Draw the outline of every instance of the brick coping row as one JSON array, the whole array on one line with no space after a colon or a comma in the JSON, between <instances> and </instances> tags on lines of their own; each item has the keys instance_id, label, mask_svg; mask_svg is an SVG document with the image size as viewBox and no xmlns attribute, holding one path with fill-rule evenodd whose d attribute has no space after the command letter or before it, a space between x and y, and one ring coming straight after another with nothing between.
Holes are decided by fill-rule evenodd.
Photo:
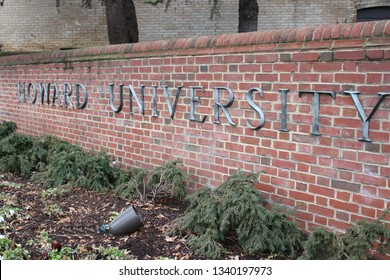
<instances>
[{"instance_id":1,"label":"brick coping row","mask_svg":"<svg viewBox=\"0 0 390 280\"><path fill-rule=\"evenodd\" d=\"M83 48L81 49L56 51L8 56L0 58L0 66L74 62L104 60L135 58L157 56L179 56L224 54L244 52L279 51L287 50L328 49L336 49L348 47L362 47L380 45L390 45L390 20L379 21L326 25L256 32L217 35L156 41L149 41L131 44L125 44Z\"/></svg>"}]
</instances>

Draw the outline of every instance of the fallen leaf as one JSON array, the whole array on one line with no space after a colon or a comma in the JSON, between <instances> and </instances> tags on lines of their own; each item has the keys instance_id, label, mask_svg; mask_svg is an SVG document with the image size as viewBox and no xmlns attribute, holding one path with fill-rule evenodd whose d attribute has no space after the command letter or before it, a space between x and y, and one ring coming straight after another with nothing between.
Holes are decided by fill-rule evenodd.
<instances>
[{"instance_id":1,"label":"fallen leaf","mask_svg":"<svg viewBox=\"0 0 390 280\"><path fill-rule=\"evenodd\" d=\"M59 222L60 224L64 224L65 223L70 222L71 218L70 220L70 217L66 216L66 217L60 219Z\"/></svg>"},{"instance_id":2,"label":"fallen leaf","mask_svg":"<svg viewBox=\"0 0 390 280\"><path fill-rule=\"evenodd\" d=\"M177 237L178 236L170 237L168 236L165 238L166 242L172 242L176 241Z\"/></svg>"},{"instance_id":3,"label":"fallen leaf","mask_svg":"<svg viewBox=\"0 0 390 280\"><path fill-rule=\"evenodd\" d=\"M164 215L160 214L159 213L156 217L156 218L161 219L167 219Z\"/></svg>"}]
</instances>

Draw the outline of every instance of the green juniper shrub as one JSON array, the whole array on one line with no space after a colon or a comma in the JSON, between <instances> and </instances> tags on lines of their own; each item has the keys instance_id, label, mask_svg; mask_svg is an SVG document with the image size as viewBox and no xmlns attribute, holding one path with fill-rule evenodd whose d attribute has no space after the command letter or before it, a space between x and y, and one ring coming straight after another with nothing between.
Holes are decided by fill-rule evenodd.
<instances>
[{"instance_id":1,"label":"green juniper shrub","mask_svg":"<svg viewBox=\"0 0 390 280\"><path fill-rule=\"evenodd\" d=\"M340 252L339 251L342 247L336 234L326 230L324 228L318 227L309 236L308 240L304 241L304 252L300 259L320 260L333 259L339 259Z\"/></svg>"},{"instance_id":2,"label":"green juniper shrub","mask_svg":"<svg viewBox=\"0 0 390 280\"><path fill-rule=\"evenodd\" d=\"M145 182L146 174L143 169L134 168L129 171L122 173L122 175L118 178L116 187L114 193L118 196L123 198L132 199L137 198L141 200L145 200L147 191L146 192L146 187Z\"/></svg>"},{"instance_id":3,"label":"green juniper shrub","mask_svg":"<svg viewBox=\"0 0 390 280\"><path fill-rule=\"evenodd\" d=\"M158 195L167 194L171 196L176 198L183 199L187 196L187 188L189 177L187 173L178 166L182 164L177 160L171 160L165 162L162 166L156 167L151 173L146 185L152 194L152 198L153 202Z\"/></svg>"},{"instance_id":4,"label":"green juniper shrub","mask_svg":"<svg viewBox=\"0 0 390 280\"><path fill-rule=\"evenodd\" d=\"M322 228L317 228L312 232L307 241L304 242L304 251L300 259L310 259L314 260L321 259L350 260L364 260L372 257L372 252L376 252L383 255L390 252L390 229L382 222L380 218L373 222L362 220L358 221L354 226L346 230L345 234L337 234L327 231Z\"/></svg>"},{"instance_id":5,"label":"green juniper shrub","mask_svg":"<svg viewBox=\"0 0 390 280\"><path fill-rule=\"evenodd\" d=\"M8 136L16 131L17 127L17 126L14 122L4 121L0 124L0 140Z\"/></svg>"},{"instance_id":6,"label":"green juniper shrub","mask_svg":"<svg viewBox=\"0 0 390 280\"><path fill-rule=\"evenodd\" d=\"M0 170L4 172L10 172L14 173L18 175L27 176L29 175L31 169L33 169L32 165L28 159L27 155L29 151L33 146L36 140L29 136L24 135L17 133L12 133L0 141Z\"/></svg>"},{"instance_id":7,"label":"green juniper shrub","mask_svg":"<svg viewBox=\"0 0 390 280\"><path fill-rule=\"evenodd\" d=\"M48 160L48 151L46 145L45 146L46 143L37 139L34 139L32 147L28 150L26 152L23 156L23 161L24 165L22 168L23 173L27 178L27 176L31 176L32 172L42 170L46 167Z\"/></svg>"},{"instance_id":8,"label":"green juniper shrub","mask_svg":"<svg viewBox=\"0 0 390 280\"><path fill-rule=\"evenodd\" d=\"M82 171L83 173L82 180L78 180L78 184L81 186L97 192L103 192L108 189L112 188L115 183L115 175L113 167L111 165L112 159L105 151L101 151L97 153L89 152L86 155L86 163L84 168Z\"/></svg>"},{"instance_id":9,"label":"green juniper shrub","mask_svg":"<svg viewBox=\"0 0 390 280\"><path fill-rule=\"evenodd\" d=\"M45 170L37 173L32 176L32 180L42 183L47 188L61 187L68 184L74 186L76 182L83 174L83 170L87 159L85 155L81 149L74 149L73 151L65 152L59 152L52 161L49 162Z\"/></svg>"},{"instance_id":10,"label":"green juniper shrub","mask_svg":"<svg viewBox=\"0 0 390 280\"><path fill-rule=\"evenodd\" d=\"M228 252L221 243L217 242L214 237L215 233L213 229L209 229L211 230L206 230L206 233L199 235L190 235L187 241L189 247L194 249L195 254L206 257L210 259L217 259Z\"/></svg>"},{"instance_id":11,"label":"green juniper shrub","mask_svg":"<svg viewBox=\"0 0 390 280\"><path fill-rule=\"evenodd\" d=\"M189 235L188 243L195 252L210 258L220 258L224 251L222 247L226 240L233 240L242 247L244 251L250 254L269 254L288 255L295 258L302 247L303 235L294 224L288 220L287 216L274 208L267 209L266 202L260 192L253 187L257 179L257 175L239 172L231 176L219 187L215 189L203 189L190 198L190 204L184 216L174 222L170 230L170 234Z\"/></svg>"},{"instance_id":12,"label":"green juniper shrub","mask_svg":"<svg viewBox=\"0 0 390 280\"><path fill-rule=\"evenodd\" d=\"M84 187L97 192L102 192L110 188L112 188L115 183L115 173L114 169L111 165L112 159L106 152L102 151L98 153L88 152L87 153L83 152L81 148L62 141L54 140L54 142L49 145L50 156L45 170L37 173L32 176L32 179L36 181L44 184L46 188L51 188L68 186L73 187Z\"/></svg>"},{"instance_id":13,"label":"green juniper shrub","mask_svg":"<svg viewBox=\"0 0 390 280\"><path fill-rule=\"evenodd\" d=\"M67 154L75 152L81 152L82 150L81 148L77 146L53 136L48 136L43 139L44 146L46 147L46 148L48 152L48 162L50 162L54 161L65 154Z\"/></svg>"}]
</instances>

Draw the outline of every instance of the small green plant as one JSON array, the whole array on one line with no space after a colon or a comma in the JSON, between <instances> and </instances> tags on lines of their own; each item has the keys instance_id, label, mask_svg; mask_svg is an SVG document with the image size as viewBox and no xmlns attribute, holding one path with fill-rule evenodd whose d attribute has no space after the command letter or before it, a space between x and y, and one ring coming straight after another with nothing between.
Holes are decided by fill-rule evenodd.
<instances>
[{"instance_id":1,"label":"small green plant","mask_svg":"<svg viewBox=\"0 0 390 280\"><path fill-rule=\"evenodd\" d=\"M3 236L4 237L0 238L0 255L3 255L5 251L6 251L15 247L15 243L10 239Z\"/></svg>"},{"instance_id":2,"label":"small green plant","mask_svg":"<svg viewBox=\"0 0 390 280\"><path fill-rule=\"evenodd\" d=\"M293 223L281 212L272 208L268 209L261 193L254 188L257 176L256 174L247 174L240 172L231 176L219 187L213 190L209 189L203 189L190 198L190 204L184 216L175 221L170 230L170 234L189 235L188 244L196 253L213 259L220 258L226 251L223 244L228 240L242 247L244 251L250 254L277 254L295 257L302 246L303 235Z\"/></svg>"},{"instance_id":3,"label":"small green plant","mask_svg":"<svg viewBox=\"0 0 390 280\"><path fill-rule=\"evenodd\" d=\"M16 189L20 189L23 185L22 183L19 183L7 181L2 181L1 183L0 181L0 186L4 186L9 187Z\"/></svg>"},{"instance_id":4,"label":"small green plant","mask_svg":"<svg viewBox=\"0 0 390 280\"><path fill-rule=\"evenodd\" d=\"M9 194L0 193L0 202L4 205L5 205L9 206L14 204L15 203L15 199L14 196L8 195Z\"/></svg>"},{"instance_id":5,"label":"small green plant","mask_svg":"<svg viewBox=\"0 0 390 280\"><path fill-rule=\"evenodd\" d=\"M18 208L11 206L10 206L5 205L0 208L0 216L4 218L11 218L16 217L18 213L20 210L20 208Z\"/></svg>"},{"instance_id":6,"label":"small green plant","mask_svg":"<svg viewBox=\"0 0 390 280\"><path fill-rule=\"evenodd\" d=\"M67 193L71 191L71 189L70 188L62 187L53 187L55 188L45 189L41 194L41 198L44 200L46 200L50 198L58 198Z\"/></svg>"},{"instance_id":7,"label":"small green plant","mask_svg":"<svg viewBox=\"0 0 390 280\"><path fill-rule=\"evenodd\" d=\"M122 250L117 247L111 247L111 246L107 248L100 246L98 249L99 255L100 255L102 259L109 260L130 260L135 258L126 250Z\"/></svg>"},{"instance_id":8,"label":"small green plant","mask_svg":"<svg viewBox=\"0 0 390 280\"><path fill-rule=\"evenodd\" d=\"M14 249L9 249L5 251L2 257L3 260L29 260L31 257L29 252L25 249L21 247L17 247Z\"/></svg>"},{"instance_id":9,"label":"small green plant","mask_svg":"<svg viewBox=\"0 0 390 280\"><path fill-rule=\"evenodd\" d=\"M390 252L390 229L379 219L373 222L369 222L365 220L360 220L352 227L346 230L345 234L337 234L327 231L322 228L316 228L304 243L304 252L300 259L309 259L322 260L326 259L343 260L364 260L370 258L373 251L383 255Z\"/></svg>"},{"instance_id":10,"label":"small green plant","mask_svg":"<svg viewBox=\"0 0 390 280\"><path fill-rule=\"evenodd\" d=\"M60 250L56 249L54 249L50 252L48 254L48 259L51 260L74 260L76 256L79 252L78 253L78 248L74 249L73 249L70 247L62 247Z\"/></svg>"},{"instance_id":11,"label":"small green plant","mask_svg":"<svg viewBox=\"0 0 390 280\"><path fill-rule=\"evenodd\" d=\"M27 245L34 246L36 247L44 254L48 253L52 251L52 244L53 240L51 239L46 231L41 231L43 232L40 232L39 236L33 239L34 240L29 240L27 243Z\"/></svg>"},{"instance_id":12,"label":"small green plant","mask_svg":"<svg viewBox=\"0 0 390 280\"><path fill-rule=\"evenodd\" d=\"M53 216L55 217L62 216L64 213L62 209L56 204L49 204L48 206L47 204L43 210L43 212L51 217Z\"/></svg>"},{"instance_id":13,"label":"small green plant","mask_svg":"<svg viewBox=\"0 0 390 280\"><path fill-rule=\"evenodd\" d=\"M162 256L159 256L155 259L158 260L173 260L171 258Z\"/></svg>"}]
</instances>

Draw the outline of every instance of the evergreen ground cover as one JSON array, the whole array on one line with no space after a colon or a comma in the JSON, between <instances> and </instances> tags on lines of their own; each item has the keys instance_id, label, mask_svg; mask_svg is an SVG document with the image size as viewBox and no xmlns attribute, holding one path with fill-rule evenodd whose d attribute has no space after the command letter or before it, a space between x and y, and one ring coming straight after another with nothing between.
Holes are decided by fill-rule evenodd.
<instances>
[{"instance_id":1,"label":"evergreen ground cover","mask_svg":"<svg viewBox=\"0 0 390 280\"><path fill-rule=\"evenodd\" d=\"M211 259L244 258L362 259L371 258L373 248L383 255L389 252L390 229L379 220L374 222L360 221L343 235L337 235L320 228L308 236L297 228L288 218L285 209L268 204L255 186L257 175L240 172L229 177L226 182L216 189L205 188L187 198L188 175L184 172L180 162L175 160L169 161L149 173L141 169L124 170L113 164L113 159L105 152L84 151L80 148L51 136L40 139L16 133L16 124L4 121L0 126L0 214L0 232L4 245L0 252L3 258L26 259L102 259L163 258L186 259L206 258ZM143 229L131 236L117 237L99 234L95 228L107 222L112 214L121 212L131 204L139 206L146 223Z\"/></svg>"}]
</instances>

